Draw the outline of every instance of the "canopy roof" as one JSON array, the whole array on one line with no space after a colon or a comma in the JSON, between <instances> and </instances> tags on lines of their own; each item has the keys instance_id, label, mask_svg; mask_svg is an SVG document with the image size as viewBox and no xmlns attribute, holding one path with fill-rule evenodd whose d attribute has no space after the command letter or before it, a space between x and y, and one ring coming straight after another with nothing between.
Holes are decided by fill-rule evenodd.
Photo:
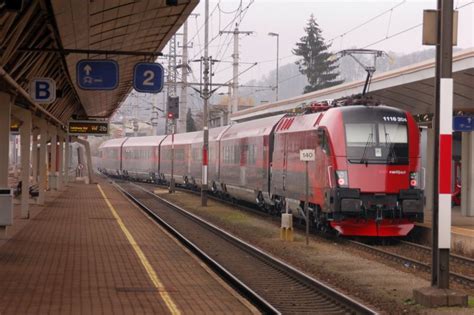
<instances>
[{"instance_id":1,"label":"canopy roof","mask_svg":"<svg viewBox=\"0 0 474 315\"><path fill-rule=\"evenodd\" d=\"M414 114L433 113L435 103L435 59L426 61L391 71L378 74L373 77L368 95L380 100L383 104L406 110ZM259 106L238 112L231 116L232 121L242 121L279 114L295 108L305 103L334 99L361 93L364 85L365 79L340 85L288 99ZM454 109L457 111L474 112L474 48L454 53L453 60L454 100Z\"/></svg>"},{"instance_id":2,"label":"canopy roof","mask_svg":"<svg viewBox=\"0 0 474 315\"><path fill-rule=\"evenodd\" d=\"M0 67L0 81L4 81L8 84L0 84L0 90L22 90L16 102L43 112L44 116L58 124L64 123L74 115L84 118L91 117L109 118L120 105L132 88L133 65L140 61L155 61L153 56L146 57L130 55L79 53L69 50L134 51L153 53L160 52L180 27L198 3L198 0L179 0L177 6L167 6L164 0L39 0L37 1L24 1L27 5L20 11L7 11L4 7L0 7L0 40L1 44ZM113 59L119 63L119 85L114 91L88 91L79 89L76 85L76 62L81 59ZM50 105L37 105L27 96L29 82L36 77L49 77L54 79L59 91L57 100Z\"/></svg>"}]
</instances>

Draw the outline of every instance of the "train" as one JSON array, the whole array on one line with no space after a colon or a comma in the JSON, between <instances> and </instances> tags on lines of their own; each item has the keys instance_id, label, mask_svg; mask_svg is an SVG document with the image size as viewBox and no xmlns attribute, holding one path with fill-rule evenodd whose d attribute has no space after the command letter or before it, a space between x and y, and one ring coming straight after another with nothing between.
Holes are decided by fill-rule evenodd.
<instances>
[{"instance_id":1,"label":"train","mask_svg":"<svg viewBox=\"0 0 474 315\"><path fill-rule=\"evenodd\" d=\"M408 235L415 223L423 221L424 195L423 191L424 181L420 158L420 129L410 112L383 105L366 103L340 106L328 103L313 103L302 112L282 114L210 129L207 155L203 155L203 131L161 136L129 137L109 140L100 144L98 169L105 174L126 179L166 184L170 182L173 167L173 179L177 185L199 189L202 183L203 156L208 159L207 181L211 192L222 197L249 202L272 214L291 213L297 220L306 221L304 209L306 182L306 162L300 160L300 151L307 149L314 150L314 161L307 162L309 222L312 229L334 232L343 236L380 237L402 237Z\"/></svg>"}]
</instances>

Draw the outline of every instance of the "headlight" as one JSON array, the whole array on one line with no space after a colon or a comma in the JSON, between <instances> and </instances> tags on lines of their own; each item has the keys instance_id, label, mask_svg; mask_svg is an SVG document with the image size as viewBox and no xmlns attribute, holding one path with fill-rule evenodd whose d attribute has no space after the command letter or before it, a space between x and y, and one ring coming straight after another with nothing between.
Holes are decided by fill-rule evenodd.
<instances>
[{"instance_id":1,"label":"headlight","mask_svg":"<svg viewBox=\"0 0 474 315\"><path fill-rule=\"evenodd\" d=\"M348 187L348 176L347 171L343 170L337 170L336 173L336 179L338 187Z\"/></svg>"},{"instance_id":2,"label":"headlight","mask_svg":"<svg viewBox=\"0 0 474 315\"><path fill-rule=\"evenodd\" d=\"M410 172L410 188L416 188L418 184L418 173L416 172Z\"/></svg>"}]
</instances>

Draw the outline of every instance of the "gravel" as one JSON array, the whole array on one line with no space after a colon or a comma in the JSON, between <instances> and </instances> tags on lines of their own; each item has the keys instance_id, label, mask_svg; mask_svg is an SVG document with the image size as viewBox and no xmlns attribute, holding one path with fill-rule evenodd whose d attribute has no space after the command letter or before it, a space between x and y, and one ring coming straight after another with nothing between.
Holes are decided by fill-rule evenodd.
<instances>
[{"instance_id":1,"label":"gravel","mask_svg":"<svg viewBox=\"0 0 474 315\"><path fill-rule=\"evenodd\" d=\"M240 210L212 200L208 200L208 207L204 208L200 206L200 197L193 194L178 191L174 194L169 194L167 190L156 188L155 193L221 227L244 240L251 243L300 269L318 279L357 299L369 304L384 314L474 314L474 305L468 309L456 308L442 309L425 309L413 302L413 289L431 285L427 276L421 276L407 267L384 261L382 263L379 258L336 242L311 235L309 245L305 245L305 235L295 230L295 237L294 242L280 241L280 229L274 220L267 220L260 216Z\"/></svg>"}]
</instances>

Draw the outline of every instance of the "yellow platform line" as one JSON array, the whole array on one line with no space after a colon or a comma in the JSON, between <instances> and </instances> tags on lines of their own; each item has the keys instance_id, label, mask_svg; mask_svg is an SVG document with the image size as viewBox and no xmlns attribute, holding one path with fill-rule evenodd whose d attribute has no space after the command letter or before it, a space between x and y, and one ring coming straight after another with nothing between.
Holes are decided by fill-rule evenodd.
<instances>
[{"instance_id":1,"label":"yellow platform line","mask_svg":"<svg viewBox=\"0 0 474 315\"><path fill-rule=\"evenodd\" d=\"M115 209L99 184L97 186L113 215L132 247L135 251L147 273L150 279L158 290L161 297L172 314L181 314L178 308L169 295L165 290L165 288L163 284L158 277L155 271L139 246L136 242L134 238L125 225Z\"/></svg>"}]
</instances>

